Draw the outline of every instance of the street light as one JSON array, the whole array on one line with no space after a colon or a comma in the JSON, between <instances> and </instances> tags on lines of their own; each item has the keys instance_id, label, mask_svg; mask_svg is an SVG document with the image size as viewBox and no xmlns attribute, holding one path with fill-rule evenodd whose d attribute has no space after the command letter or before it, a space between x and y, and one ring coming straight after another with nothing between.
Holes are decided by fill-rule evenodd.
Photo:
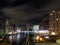
<instances>
[{"instance_id":1,"label":"street light","mask_svg":"<svg viewBox=\"0 0 60 45\"><path fill-rule=\"evenodd\" d=\"M51 35L56 35L56 33L54 32L52 32Z\"/></svg>"}]
</instances>

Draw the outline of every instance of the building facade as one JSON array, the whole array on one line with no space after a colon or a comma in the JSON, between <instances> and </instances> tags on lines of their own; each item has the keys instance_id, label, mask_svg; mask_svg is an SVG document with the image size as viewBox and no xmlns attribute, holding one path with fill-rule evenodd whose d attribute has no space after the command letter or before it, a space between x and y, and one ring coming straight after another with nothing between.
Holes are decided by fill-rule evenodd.
<instances>
[{"instance_id":1,"label":"building facade","mask_svg":"<svg viewBox=\"0 0 60 45\"><path fill-rule=\"evenodd\" d=\"M60 11L56 11L54 10L50 13L49 18L49 31L52 32L56 32L58 35L60 32Z\"/></svg>"}]
</instances>

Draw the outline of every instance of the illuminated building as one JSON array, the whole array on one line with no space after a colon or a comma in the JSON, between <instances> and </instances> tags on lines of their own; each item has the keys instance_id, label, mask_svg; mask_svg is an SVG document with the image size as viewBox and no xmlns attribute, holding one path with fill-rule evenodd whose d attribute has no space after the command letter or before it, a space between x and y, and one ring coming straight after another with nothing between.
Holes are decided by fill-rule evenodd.
<instances>
[{"instance_id":1,"label":"illuminated building","mask_svg":"<svg viewBox=\"0 0 60 45\"><path fill-rule=\"evenodd\" d=\"M4 17L0 16L0 33L3 33L4 31Z\"/></svg>"},{"instance_id":2,"label":"illuminated building","mask_svg":"<svg viewBox=\"0 0 60 45\"><path fill-rule=\"evenodd\" d=\"M60 31L60 11L56 11L54 10L50 13L49 18L49 31L52 32L56 32L57 34L60 33L59 29Z\"/></svg>"},{"instance_id":3,"label":"illuminated building","mask_svg":"<svg viewBox=\"0 0 60 45\"><path fill-rule=\"evenodd\" d=\"M9 21L6 17L5 22L5 33L8 33L9 29Z\"/></svg>"},{"instance_id":4,"label":"illuminated building","mask_svg":"<svg viewBox=\"0 0 60 45\"><path fill-rule=\"evenodd\" d=\"M8 17L7 17L3 15L6 15L1 12L0 13L0 33L7 33L8 31L8 26L9 28L8 24L9 26Z\"/></svg>"},{"instance_id":5,"label":"illuminated building","mask_svg":"<svg viewBox=\"0 0 60 45\"><path fill-rule=\"evenodd\" d=\"M0 33L8 33L9 27L9 20L5 15L4 17L1 13L0 16L1 14L0 19Z\"/></svg>"}]
</instances>

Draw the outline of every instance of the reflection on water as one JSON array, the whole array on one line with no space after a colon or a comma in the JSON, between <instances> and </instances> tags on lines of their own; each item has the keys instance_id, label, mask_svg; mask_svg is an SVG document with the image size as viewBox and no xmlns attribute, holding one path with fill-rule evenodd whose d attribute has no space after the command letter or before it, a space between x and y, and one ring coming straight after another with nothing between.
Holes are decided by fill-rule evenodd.
<instances>
[{"instance_id":1,"label":"reflection on water","mask_svg":"<svg viewBox=\"0 0 60 45\"><path fill-rule=\"evenodd\" d=\"M22 45L23 43L26 39L26 34L24 32L23 34L11 35L9 35L9 41L10 42L7 41L8 39L6 40L4 39L1 43L0 41L0 45L13 45L11 44L16 45ZM39 43L34 42L30 41L33 43L30 44L34 45L32 44L35 43L35 45L60 45L58 44L55 42L54 43L52 40L56 38L55 36L53 37L54 36L50 37L53 38L51 40L53 42L49 42L51 41L49 40L46 41L42 43L39 42ZM30 40L32 39L28 39ZM24 43L24 45L25 45L25 44Z\"/></svg>"},{"instance_id":2,"label":"reflection on water","mask_svg":"<svg viewBox=\"0 0 60 45\"><path fill-rule=\"evenodd\" d=\"M10 35L9 37L9 41L12 45L12 42L17 44L18 45L22 44L25 40L26 38L26 34L24 33L20 33L16 35Z\"/></svg>"},{"instance_id":3,"label":"reflection on water","mask_svg":"<svg viewBox=\"0 0 60 45\"><path fill-rule=\"evenodd\" d=\"M20 34L17 34L17 44L19 45L20 39Z\"/></svg>"}]
</instances>

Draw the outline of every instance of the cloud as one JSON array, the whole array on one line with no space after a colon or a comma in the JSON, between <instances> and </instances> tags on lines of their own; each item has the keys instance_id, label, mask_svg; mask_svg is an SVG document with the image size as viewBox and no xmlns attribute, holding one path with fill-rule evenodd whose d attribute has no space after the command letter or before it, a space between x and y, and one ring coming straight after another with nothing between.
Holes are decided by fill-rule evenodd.
<instances>
[{"instance_id":1,"label":"cloud","mask_svg":"<svg viewBox=\"0 0 60 45\"><path fill-rule=\"evenodd\" d=\"M6 16L8 16L11 17L11 21L15 22L15 23L25 22L26 20L29 20L33 18L36 18L36 17L42 17L42 15L44 15L50 11L56 8L59 8L59 4L60 4L59 1L56 0L56 1L51 1L51 2L44 6L41 6L40 2L39 4L37 4L39 6L39 8L37 8L35 7L36 5L35 3L31 3L32 2L24 4L15 7L6 7L2 9L2 12L4 12L6 14ZM35 2L38 3L38 2ZM40 7L42 7L40 8ZM40 5L39 4L40 4ZM16 20L16 21L15 21Z\"/></svg>"}]
</instances>

